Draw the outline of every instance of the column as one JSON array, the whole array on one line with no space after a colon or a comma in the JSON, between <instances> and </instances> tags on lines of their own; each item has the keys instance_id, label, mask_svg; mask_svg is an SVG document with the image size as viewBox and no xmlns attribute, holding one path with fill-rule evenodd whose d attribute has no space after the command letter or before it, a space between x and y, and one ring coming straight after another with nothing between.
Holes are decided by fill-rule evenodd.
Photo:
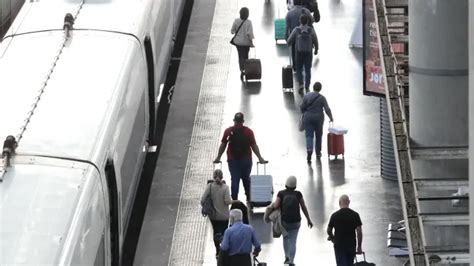
<instances>
[{"instance_id":1,"label":"column","mask_svg":"<svg viewBox=\"0 0 474 266\"><path fill-rule=\"evenodd\" d=\"M470 0L469 7L469 148L469 168L470 200L469 204L470 222L470 264L474 266L474 198L474 154L474 0Z\"/></svg>"},{"instance_id":2,"label":"column","mask_svg":"<svg viewBox=\"0 0 474 266\"><path fill-rule=\"evenodd\" d=\"M414 144L424 147L459 147L468 145L467 113L468 101L468 50L467 46L468 36L468 0L418 0L409 2L409 14L410 96L410 134Z\"/></svg>"}]
</instances>

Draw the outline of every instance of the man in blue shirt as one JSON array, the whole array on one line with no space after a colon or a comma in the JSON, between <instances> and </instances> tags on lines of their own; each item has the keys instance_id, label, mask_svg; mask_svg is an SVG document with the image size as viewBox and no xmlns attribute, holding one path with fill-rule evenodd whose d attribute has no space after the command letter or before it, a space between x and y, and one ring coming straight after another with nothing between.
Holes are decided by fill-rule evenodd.
<instances>
[{"instance_id":1,"label":"man in blue shirt","mask_svg":"<svg viewBox=\"0 0 474 266\"><path fill-rule=\"evenodd\" d=\"M253 256L257 256L261 250L261 245L256 236L255 231L252 226L248 225L242 223L242 211L238 209L232 209L230 212L230 227L226 229L223 240L221 244L221 251L228 255L227 256L225 266L251 266L252 262L250 254L252 251L252 244L254 247Z\"/></svg>"}]
</instances>

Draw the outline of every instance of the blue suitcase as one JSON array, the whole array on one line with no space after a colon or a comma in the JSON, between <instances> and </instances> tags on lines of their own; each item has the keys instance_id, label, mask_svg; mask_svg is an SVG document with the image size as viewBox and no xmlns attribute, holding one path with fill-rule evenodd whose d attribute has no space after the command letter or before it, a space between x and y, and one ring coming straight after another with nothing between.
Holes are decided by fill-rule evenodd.
<instances>
[{"instance_id":1,"label":"blue suitcase","mask_svg":"<svg viewBox=\"0 0 474 266\"><path fill-rule=\"evenodd\" d=\"M275 39L276 43L278 40L285 40L286 42L285 34L286 26L286 22L284 18L274 19L274 29Z\"/></svg>"}]
</instances>

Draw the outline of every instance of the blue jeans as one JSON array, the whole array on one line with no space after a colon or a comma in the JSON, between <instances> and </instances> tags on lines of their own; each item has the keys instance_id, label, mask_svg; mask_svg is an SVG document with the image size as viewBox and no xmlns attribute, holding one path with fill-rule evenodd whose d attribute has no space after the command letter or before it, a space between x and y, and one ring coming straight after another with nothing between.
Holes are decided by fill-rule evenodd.
<instances>
[{"instance_id":1,"label":"blue jeans","mask_svg":"<svg viewBox=\"0 0 474 266\"><path fill-rule=\"evenodd\" d=\"M343 248L338 248L334 247L336 262L337 266L352 266L354 263L355 252L354 251L350 251Z\"/></svg>"},{"instance_id":2,"label":"blue jeans","mask_svg":"<svg viewBox=\"0 0 474 266\"><path fill-rule=\"evenodd\" d=\"M304 84L303 83L303 70L305 74L304 87L306 88L310 88L311 76L312 52L297 52L296 55L296 64L297 78L300 85Z\"/></svg>"},{"instance_id":3,"label":"blue jeans","mask_svg":"<svg viewBox=\"0 0 474 266\"><path fill-rule=\"evenodd\" d=\"M296 252L296 246L297 238L299 230L301 224L300 222L294 223L286 223L282 221L283 226L287 232L287 236L283 237L283 245L284 249L285 257L289 259L288 262L290 263L294 263L294 260Z\"/></svg>"},{"instance_id":4,"label":"blue jeans","mask_svg":"<svg viewBox=\"0 0 474 266\"><path fill-rule=\"evenodd\" d=\"M313 145L315 148L316 154L320 155L321 153L322 139L322 135L324 120L324 116L323 119L317 119L314 121L309 121L305 120L304 126L305 128L306 146L308 154L313 152ZM316 140L314 143L314 136L316 136Z\"/></svg>"},{"instance_id":5,"label":"blue jeans","mask_svg":"<svg viewBox=\"0 0 474 266\"><path fill-rule=\"evenodd\" d=\"M252 160L246 159L238 159L236 160L229 160L228 165L231 176L231 196L234 201L238 199L240 180L241 178L242 180L245 192L248 200L250 196L250 175L252 167Z\"/></svg>"}]
</instances>

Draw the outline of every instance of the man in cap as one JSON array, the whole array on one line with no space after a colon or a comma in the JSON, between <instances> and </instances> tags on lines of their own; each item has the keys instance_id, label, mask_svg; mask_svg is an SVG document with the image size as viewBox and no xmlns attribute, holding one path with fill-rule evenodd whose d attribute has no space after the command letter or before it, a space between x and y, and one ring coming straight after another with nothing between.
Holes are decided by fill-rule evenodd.
<instances>
[{"instance_id":1,"label":"man in cap","mask_svg":"<svg viewBox=\"0 0 474 266\"><path fill-rule=\"evenodd\" d=\"M340 209L332 214L327 229L328 239L334 243L334 248L337 266L346 266L353 265L354 258L356 254L361 254L362 250L361 246L362 242L362 223L358 213L349 208L350 201L348 195L342 195L339 199L339 203ZM357 234L357 250L356 247L356 232ZM336 231L333 233L333 228Z\"/></svg>"},{"instance_id":2,"label":"man in cap","mask_svg":"<svg viewBox=\"0 0 474 266\"><path fill-rule=\"evenodd\" d=\"M229 147L227 150L227 157L228 165L231 176L231 196L233 200L237 200L239 191L240 179L242 180L247 200L249 200L250 194L250 175L252 167L252 150L258 158L260 163L267 163L260 154L259 148L256 143L253 131L249 128L243 125L244 121L244 117L243 113L239 112L234 115L234 125L225 130L218 152L217 156L213 162L216 163L220 162L221 157L229 143Z\"/></svg>"},{"instance_id":3,"label":"man in cap","mask_svg":"<svg viewBox=\"0 0 474 266\"><path fill-rule=\"evenodd\" d=\"M278 192L274 207L276 208L280 208L282 225L287 232L287 235L283 237L283 243L285 255L285 259L284 263L291 266L294 265L294 260L296 252L296 245L297 237L301 223L300 206L306 218L310 229L313 225L311 220L301 192L296 190L297 180L295 176L289 176L286 181L285 187L286 189Z\"/></svg>"}]
</instances>

